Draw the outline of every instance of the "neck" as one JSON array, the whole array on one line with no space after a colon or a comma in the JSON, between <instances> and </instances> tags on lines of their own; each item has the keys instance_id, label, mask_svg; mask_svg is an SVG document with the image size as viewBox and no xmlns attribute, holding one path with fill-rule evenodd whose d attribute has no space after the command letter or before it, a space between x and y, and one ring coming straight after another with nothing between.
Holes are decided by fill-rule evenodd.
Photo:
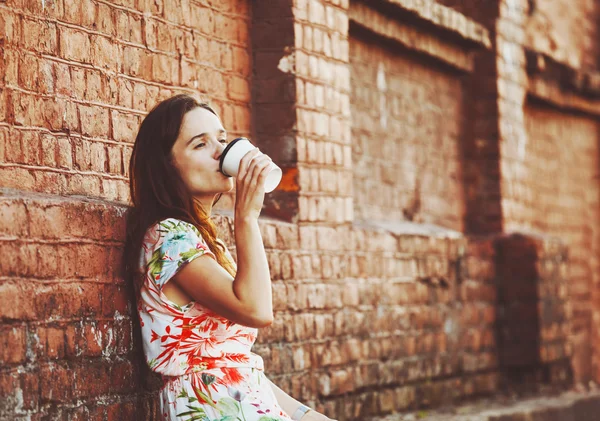
<instances>
[{"instance_id":1,"label":"neck","mask_svg":"<svg viewBox=\"0 0 600 421\"><path fill-rule=\"evenodd\" d=\"M216 196L212 196L210 197L198 197L194 199L198 202L199 202L206 213L210 218L212 210L212 205L214 201Z\"/></svg>"}]
</instances>

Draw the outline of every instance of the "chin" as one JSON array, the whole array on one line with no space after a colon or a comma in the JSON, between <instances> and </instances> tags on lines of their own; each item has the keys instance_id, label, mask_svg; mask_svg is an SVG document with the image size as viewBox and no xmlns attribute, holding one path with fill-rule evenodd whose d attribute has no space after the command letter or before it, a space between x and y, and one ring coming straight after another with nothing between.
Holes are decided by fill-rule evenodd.
<instances>
[{"instance_id":1,"label":"chin","mask_svg":"<svg viewBox=\"0 0 600 421\"><path fill-rule=\"evenodd\" d=\"M228 188L223 192L229 192L233 190L235 184L234 183L234 178L229 178L227 181Z\"/></svg>"}]
</instances>

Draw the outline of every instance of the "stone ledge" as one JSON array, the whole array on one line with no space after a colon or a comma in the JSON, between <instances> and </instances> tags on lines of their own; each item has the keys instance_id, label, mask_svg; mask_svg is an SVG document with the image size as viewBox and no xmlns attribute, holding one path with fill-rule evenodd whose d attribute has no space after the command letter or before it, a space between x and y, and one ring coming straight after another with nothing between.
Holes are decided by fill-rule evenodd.
<instances>
[{"instance_id":1,"label":"stone ledge","mask_svg":"<svg viewBox=\"0 0 600 421\"><path fill-rule=\"evenodd\" d=\"M489 31L485 27L455 10L431 0L386 0L408 12L411 12L424 21L432 23L441 28L459 35L464 40L472 42L488 49L492 47Z\"/></svg>"},{"instance_id":2,"label":"stone ledge","mask_svg":"<svg viewBox=\"0 0 600 421\"><path fill-rule=\"evenodd\" d=\"M529 92L532 96L555 105L561 108L571 109L585 112L600 117L600 72L590 70L586 71L574 68L567 64L557 61L546 54L531 50L526 50L526 67L529 80Z\"/></svg>"},{"instance_id":3,"label":"stone ledge","mask_svg":"<svg viewBox=\"0 0 600 421\"><path fill-rule=\"evenodd\" d=\"M473 60L471 52L475 48L482 48L491 49L490 33L484 27L450 8L432 1L418 0L382 0L375 2L352 2L349 12L349 17L354 28L359 27L407 48L430 56L460 70L469 72L473 70Z\"/></svg>"},{"instance_id":4,"label":"stone ledge","mask_svg":"<svg viewBox=\"0 0 600 421\"><path fill-rule=\"evenodd\" d=\"M600 391L594 390L587 392L581 392L569 391L557 396L546 396L528 399L513 400L487 399L479 401L469 405L458 406L448 410L430 411L423 411L401 414L394 414L383 417L371 418L367 421L415 421L419 420L452 421L597 421L600 410Z\"/></svg>"}]
</instances>

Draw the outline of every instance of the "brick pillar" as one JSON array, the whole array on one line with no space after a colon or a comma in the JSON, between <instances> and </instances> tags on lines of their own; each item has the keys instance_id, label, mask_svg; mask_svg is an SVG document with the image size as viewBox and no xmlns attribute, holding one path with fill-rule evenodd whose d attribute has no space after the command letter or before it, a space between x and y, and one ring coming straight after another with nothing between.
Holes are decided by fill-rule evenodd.
<instances>
[{"instance_id":1,"label":"brick pillar","mask_svg":"<svg viewBox=\"0 0 600 421\"><path fill-rule=\"evenodd\" d=\"M466 212L465 219L465 228L468 233L477 234L494 234L502 231L502 212L500 204L500 187L498 114L497 59L496 48L497 40L491 35L492 49L478 51L474 59L474 68L469 81L469 93L466 97L465 111L472 123L467 126L465 139L463 146ZM495 23L499 13L499 1L492 1L483 11L479 4L475 6L468 2L460 2L461 7L457 7L456 2L447 0L442 3L448 3L462 11L485 26L493 36Z\"/></svg>"},{"instance_id":2,"label":"brick pillar","mask_svg":"<svg viewBox=\"0 0 600 421\"><path fill-rule=\"evenodd\" d=\"M253 2L254 25L252 31L254 66L253 102L254 134L256 141L284 170L284 178L277 190L266 197L263 214L290 221L343 223L352 220L352 185L349 110L348 2L304 1L297 0L293 2L280 0L273 2Z\"/></svg>"},{"instance_id":3,"label":"brick pillar","mask_svg":"<svg viewBox=\"0 0 600 421\"><path fill-rule=\"evenodd\" d=\"M353 220L352 178L350 135L351 131L349 98L350 86L348 27L348 0L330 2L318 0L294 0L295 62L297 98L297 136L299 183L299 222L319 222L331 224L339 224Z\"/></svg>"},{"instance_id":4,"label":"brick pillar","mask_svg":"<svg viewBox=\"0 0 600 421\"><path fill-rule=\"evenodd\" d=\"M523 214L523 209L519 209L517 202L519 194L518 185L525 162L524 146L527 141L527 133L525 123L524 109L527 95L528 82L526 70L526 61L524 43L524 27L528 11L528 2L524 0L502 0L500 4L500 13L496 25L497 74L499 147L501 159L500 163L502 199L502 210L505 230L513 230L522 228L518 223L519 213Z\"/></svg>"},{"instance_id":5,"label":"brick pillar","mask_svg":"<svg viewBox=\"0 0 600 421\"><path fill-rule=\"evenodd\" d=\"M281 183L275 191L265 196L265 203L263 214L291 221L296 219L298 211L298 192L299 188L297 146L298 139L296 127L296 82L294 72L294 18L291 1L287 0L278 0L270 2L252 2L253 22L251 33L254 65L252 95L253 138L256 144L282 168L284 175Z\"/></svg>"}]
</instances>

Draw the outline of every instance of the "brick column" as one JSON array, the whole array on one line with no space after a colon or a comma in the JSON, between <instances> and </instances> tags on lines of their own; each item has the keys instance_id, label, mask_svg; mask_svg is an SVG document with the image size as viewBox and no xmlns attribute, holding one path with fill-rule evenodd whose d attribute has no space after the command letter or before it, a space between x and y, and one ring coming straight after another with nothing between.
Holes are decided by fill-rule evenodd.
<instances>
[{"instance_id":1,"label":"brick column","mask_svg":"<svg viewBox=\"0 0 600 421\"><path fill-rule=\"evenodd\" d=\"M470 90L465 107L466 114L472 116L472 123L468 125L466 138L463 145L466 211L465 222L466 232L474 234L490 234L500 232L502 228L502 213L500 203L500 176L499 163L500 155L498 141L498 110L496 38L491 35L492 49L479 51L474 58L474 70L469 84ZM478 8L467 8L471 15L493 33L494 26L499 12L498 2L494 0L484 12Z\"/></svg>"},{"instance_id":2,"label":"brick column","mask_svg":"<svg viewBox=\"0 0 600 421\"><path fill-rule=\"evenodd\" d=\"M502 0L500 4L499 15L496 25L497 74L499 149L501 158L500 163L502 200L501 201L504 224L504 229L508 231L523 228L518 224L519 216L527 212L519 204L519 194L518 183L522 176L522 170L525 164L525 146L527 139L524 110L527 94L528 84L524 43L524 27L529 7L527 0Z\"/></svg>"},{"instance_id":3,"label":"brick column","mask_svg":"<svg viewBox=\"0 0 600 421\"><path fill-rule=\"evenodd\" d=\"M337 2L297 0L293 2L280 0L273 2L253 2L254 25L252 31L254 63L253 105L254 133L257 143L284 169L284 178L277 190L266 197L263 214L280 218L288 221L342 223L352 220L352 182L349 115L348 16L348 1Z\"/></svg>"},{"instance_id":4,"label":"brick column","mask_svg":"<svg viewBox=\"0 0 600 421\"><path fill-rule=\"evenodd\" d=\"M351 152L350 141L350 85L348 23L348 0L329 1L315 0L294 0L295 64L297 100L297 137L299 188L299 221L339 224L353 220Z\"/></svg>"},{"instance_id":5,"label":"brick column","mask_svg":"<svg viewBox=\"0 0 600 421\"><path fill-rule=\"evenodd\" d=\"M298 211L298 192L299 188L297 163L296 96L296 82L294 72L294 18L291 1L287 0L278 0L270 2L252 2L253 24L251 32L254 68L252 93L253 121L253 135L255 143L281 167L284 173L282 181L275 191L266 195L263 215L272 216L289 221L296 220Z\"/></svg>"}]
</instances>

